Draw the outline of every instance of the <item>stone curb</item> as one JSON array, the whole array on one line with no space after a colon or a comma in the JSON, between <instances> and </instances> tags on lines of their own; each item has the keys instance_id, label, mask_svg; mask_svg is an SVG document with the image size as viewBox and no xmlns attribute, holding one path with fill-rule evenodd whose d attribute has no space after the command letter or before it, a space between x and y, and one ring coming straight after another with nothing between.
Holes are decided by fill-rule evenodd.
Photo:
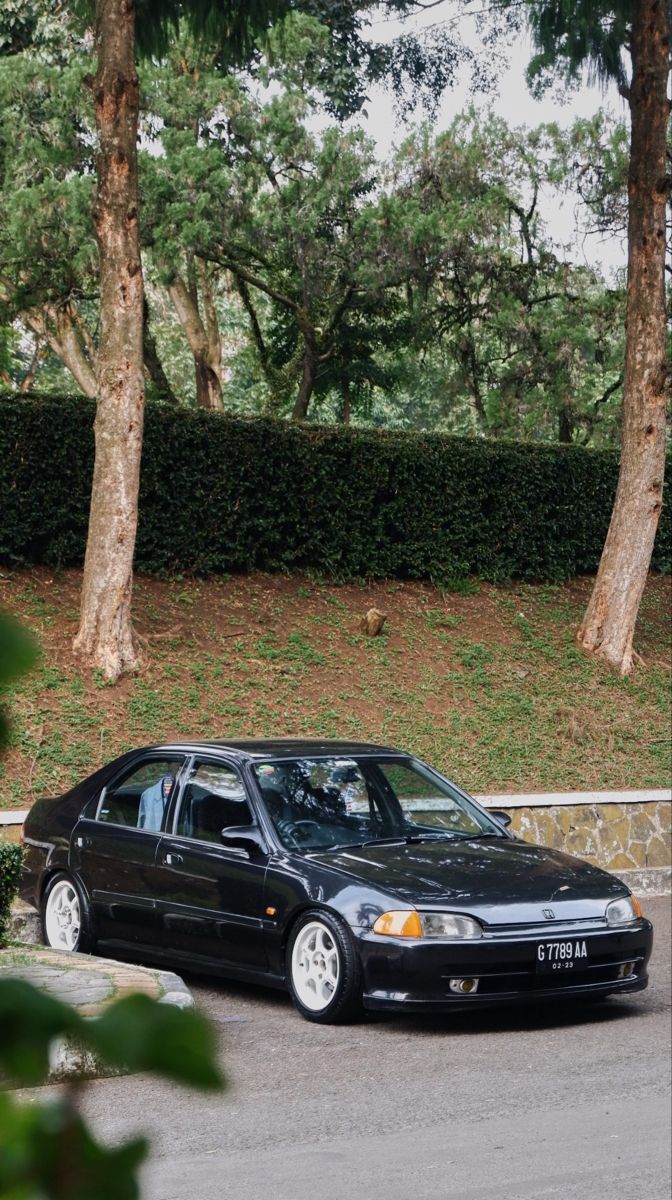
<instances>
[{"instance_id":1,"label":"stone curb","mask_svg":"<svg viewBox=\"0 0 672 1200\"><path fill-rule=\"evenodd\" d=\"M474 797L485 807L520 808L539 808L588 805L668 803L672 800L672 788L662 789L622 791L601 791L499 795L495 794L479 795Z\"/></svg>"},{"instance_id":2,"label":"stone curb","mask_svg":"<svg viewBox=\"0 0 672 1200\"><path fill-rule=\"evenodd\" d=\"M184 981L174 972L144 967L89 955L70 955L44 947L41 942L39 915L30 907L19 902L12 911L9 933L15 949L23 960L15 965L10 962L4 967L0 956L0 978L4 974L29 981L80 1009L88 1019L120 990L123 995L138 990L153 996L161 1003L183 1008L194 1008L194 1000ZM59 1082L69 1079L96 1078L129 1073L120 1068L114 1068L85 1047L67 1038L54 1039L50 1048L48 1082Z\"/></svg>"},{"instance_id":3,"label":"stone curb","mask_svg":"<svg viewBox=\"0 0 672 1200\"><path fill-rule=\"evenodd\" d=\"M49 1070L46 1083L55 1083L75 1079L89 1079L121 1076L131 1073L123 1068L112 1066L89 1049L68 1038L60 1038L51 1043L49 1054ZM180 977L173 972L147 972L155 975L164 992L158 1002L171 1004L181 1008L195 1007L193 997ZM111 960L98 959L93 956L87 956L94 970L101 964L109 965Z\"/></svg>"}]
</instances>

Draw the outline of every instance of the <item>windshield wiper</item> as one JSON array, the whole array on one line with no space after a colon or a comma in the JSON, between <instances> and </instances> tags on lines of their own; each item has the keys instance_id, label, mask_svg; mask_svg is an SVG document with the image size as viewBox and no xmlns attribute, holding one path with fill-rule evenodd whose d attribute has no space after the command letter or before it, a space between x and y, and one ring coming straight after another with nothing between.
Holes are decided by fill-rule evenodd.
<instances>
[{"instance_id":1,"label":"windshield wiper","mask_svg":"<svg viewBox=\"0 0 672 1200\"><path fill-rule=\"evenodd\" d=\"M416 834L400 834L394 837L371 839L360 844L363 846L416 844L428 841L435 841L454 840L455 834L447 830L440 833L419 832Z\"/></svg>"},{"instance_id":2,"label":"windshield wiper","mask_svg":"<svg viewBox=\"0 0 672 1200\"><path fill-rule=\"evenodd\" d=\"M399 834L397 835L388 837L368 839L359 844L360 848L378 845L384 846L395 845L403 845L418 840L410 835Z\"/></svg>"},{"instance_id":3,"label":"windshield wiper","mask_svg":"<svg viewBox=\"0 0 672 1200\"><path fill-rule=\"evenodd\" d=\"M373 838L360 842L334 843L317 847L300 847L304 853L321 853L327 851L353 850L378 846L400 846L412 844L418 844L431 841L448 841L463 840L464 835L459 835L447 830L441 833L398 834L390 837ZM484 835L488 836L499 836L497 835Z\"/></svg>"},{"instance_id":4,"label":"windshield wiper","mask_svg":"<svg viewBox=\"0 0 672 1200\"><path fill-rule=\"evenodd\" d=\"M499 839L499 840L507 836L503 833L492 831L480 831L482 832L471 834L461 834L457 835L461 841L468 840Z\"/></svg>"}]
</instances>

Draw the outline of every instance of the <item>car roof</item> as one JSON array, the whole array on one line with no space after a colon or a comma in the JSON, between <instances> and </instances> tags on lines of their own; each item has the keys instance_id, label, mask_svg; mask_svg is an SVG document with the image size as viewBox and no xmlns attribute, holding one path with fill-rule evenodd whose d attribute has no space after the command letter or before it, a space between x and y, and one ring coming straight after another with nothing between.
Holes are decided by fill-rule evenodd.
<instances>
[{"instance_id":1,"label":"car roof","mask_svg":"<svg viewBox=\"0 0 672 1200\"><path fill-rule=\"evenodd\" d=\"M338 740L319 740L284 738L270 739L250 739L173 742L146 748L153 750L203 753L210 751L229 753L248 760L260 760L270 758L360 757L370 755L393 755L399 757L409 757L403 751L382 745Z\"/></svg>"}]
</instances>

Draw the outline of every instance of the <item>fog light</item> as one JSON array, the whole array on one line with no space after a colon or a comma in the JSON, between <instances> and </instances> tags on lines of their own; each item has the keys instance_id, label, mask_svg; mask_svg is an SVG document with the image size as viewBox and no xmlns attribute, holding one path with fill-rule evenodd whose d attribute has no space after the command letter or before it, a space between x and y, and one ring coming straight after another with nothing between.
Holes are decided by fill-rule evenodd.
<instances>
[{"instance_id":1,"label":"fog light","mask_svg":"<svg viewBox=\"0 0 672 1200\"><path fill-rule=\"evenodd\" d=\"M449 982L449 988L451 992L461 994L467 994L476 992L478 988L479 980L475 978L451 978Z\"/></svg>"},{"instance_id":2,"label":"fog light","mask_svg":"<svg viewBox=\"0 0 672 1200\"><path fill-rule=\"evenodd\" d=\"M620 965L618 969L617 977L624 979L629 977L634 974L636 964L633 962L628 962Z\"/></svg>"}]
</instances>

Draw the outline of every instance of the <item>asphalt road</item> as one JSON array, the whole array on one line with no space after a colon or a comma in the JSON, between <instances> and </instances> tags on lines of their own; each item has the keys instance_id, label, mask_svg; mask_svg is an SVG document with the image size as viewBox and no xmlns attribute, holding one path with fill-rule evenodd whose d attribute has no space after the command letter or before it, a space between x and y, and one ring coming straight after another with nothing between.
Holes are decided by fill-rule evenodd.
<instances>
[{"instance_id":1,"label":"asphalt road","mask_svg":"<svg viewBox=\"0 0 672 1200\"><path fill-rule=\"evenodd\" d=\"M201 1096L138 1076L91 1084L86 1108L100 1133L115 1139L141 1126L153 1139L153 1155L144 1177L143 1200L423 1200L670 1200L670 901L656 898L645 905L657 928L650 989L643 994L590 1006L516 1010L432 1018L376 1018L356 1027L318 1027L302 1021L284 995L198 979L188 980L201 1006L222 1028L222 1057L231 1085L223 1097Z\"/></svg>"}]
</instances>

